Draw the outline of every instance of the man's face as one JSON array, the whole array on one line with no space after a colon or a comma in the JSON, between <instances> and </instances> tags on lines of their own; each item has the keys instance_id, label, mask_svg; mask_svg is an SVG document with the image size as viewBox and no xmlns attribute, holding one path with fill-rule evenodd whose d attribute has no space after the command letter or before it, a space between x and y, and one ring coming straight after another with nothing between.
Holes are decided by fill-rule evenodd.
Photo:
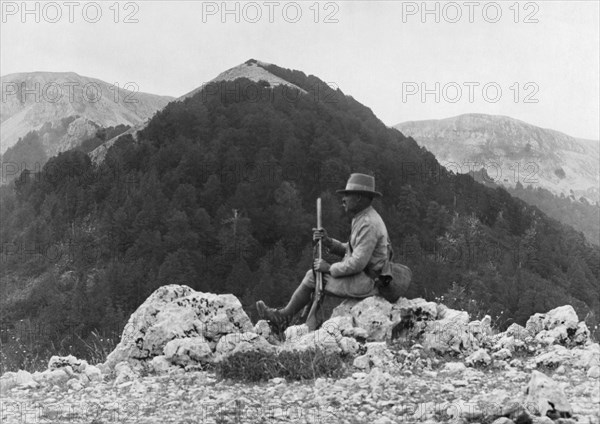
<instances>
[{"instance_id":1,"label":"man's face","mask_svg":"<svg viewBox=\"0 0 600 424\"><path fill-rule=\"evenodd\" d=\"M347 193L343 195L342 200L342 204L346 213L354 213L358 211L359 202L361 197L360 195L353 193Z\"/></svg>"}]
</instances>

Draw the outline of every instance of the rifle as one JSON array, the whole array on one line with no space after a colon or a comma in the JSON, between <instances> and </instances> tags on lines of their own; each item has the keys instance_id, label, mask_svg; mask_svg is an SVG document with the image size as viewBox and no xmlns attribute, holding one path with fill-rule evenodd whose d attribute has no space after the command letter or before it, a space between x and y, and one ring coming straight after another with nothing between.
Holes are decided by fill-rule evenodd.
<instances>
[{"instance_id":1,"label":"rifle","mask_svg":"<svg viewBox=\"0 0 600 424\"><path fill-rule=\"evenodd\" d=\"M323 292L323 274L316 270L315 280L316 284L311 307L307 319L306 323L310 331L316 330L318 324L316 314L322 300ZM321 216L321 198L318 198L316 203L317 207L317 229L322 229ZM322 259L322 239L319 239L316 246L318 259Z\"/></svg>"}]
</instances>

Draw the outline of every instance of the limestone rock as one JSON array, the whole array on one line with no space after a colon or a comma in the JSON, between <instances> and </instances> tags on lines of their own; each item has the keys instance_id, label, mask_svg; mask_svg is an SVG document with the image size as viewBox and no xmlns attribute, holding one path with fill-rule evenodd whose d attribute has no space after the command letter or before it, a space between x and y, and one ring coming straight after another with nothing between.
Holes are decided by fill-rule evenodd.
<instances>
[{"instance_id":1,"label":"limestone rock","mask_svg":"<svg viewBox=\"0 0 600 424\"><path fill-rule=\"evenodd\" d=\"M104 365L109 370L119 362L131 360L145 360L162 354L166 344L174 339L202 336L215 347L219 338L230 333L251 331L253 327L240 302L235 296L229 294L223 295L197 292L185 285L167 285L159 288L132 314L123 332L120 343L109 355Z\"/></svg>"},{"instance_id":2,"label":"limestone rock","mask_svg":"<svg viewBox=\"0 0 600 424\"><path fill-rule=\"evenodd\" d=\"M570 417L572 414L572 409L563 390L551 378L540 372L536 371L532 371L531 377L527 387L525 403L528 405L534 405L539 415L544 416L548 415L553 415L557 417Z\"/></svg>"},{"instance_id":3,"label":"limestone rock","mask_svg":"<svg viewBox=\"0 0 600 424\"><path fill-rule=\"evenodd\" d=\"M173 364L163 355L160 355L153 357L149 364L150 368L154 373L158 374L162 374L167 373L174 368Z\"/></svg>"},{"instance_id":4,"label":"limestone rock","mask_svg":"<svg viewBox=\"0 0 600 424\"><path fill-rule=\"evenodd\" d=\"M354 325L352 316L336 316L326 321L322 324L321 328L327 328L329 332L329 330L333 330L337 329L343 336L348 336L354 333Z\"/></svg>"},{"instance_id":5,"label":"limestone rock","mask_svg":"<svg viewBox=\"0 0 600 424\"><path fill-rule=\"evenodd\" d=\"M577 331L579 327L579 323L577 315L573 307L569 305L565 305L556 308L544 314L537 313L530 317L526 324L526 330L540 342L549 345L556 343L567 343L570 339ZM577 340L588 339L582 326Z\"/></svg>"},{"instance_id":6,"label":"limestone rock","mask_svg":"<svg viewBox=\"0 0 600 424\"><path fill-rule=\"evenodd\" d=\"M381 297L377 296L373 296L363 300L355 305L351 310L351 314L357 327L363 328L368 334L367 341L381 341L385 340L387 333L391 334L391 329L393 324L390 318L391 314L392 306L388 301Z\"/></svg>"},{"instance_id":7,"label":"limestone rock","mask_svg":"<svg viewBox=\"0 0 600 424\"><path fill-rule=\"evenodd\" d=\"M46 384L51 385L56 385L60 386L65 383L70 379L71 375L66 369L70 369L70 365L56 369L49 369L42 372L36 377L38 378L37 382Z\"/></svg>"},{"instance_id":8,"label":"limestone rock","mask_svg":"<svg viewBox=\"0 0 600 424\"><path fill-rule=\"evenodd\" d=\"M444 366L444 371L445 371L452 374L456 374L464 372L466 370L466 366L461 362L447 362Z\"/></svg>"},{"instance_id":9,"label":"limestone rock","mask_svg":"<svg viewBox=\"0 0 600 424\"><path fill-rule=\"evenodd\" d=\"M116 377L113 383L113 387L118 386L124 382L136 380L136 375L127 361L122 361L115 365L114 369L116 374Z\"/></svg>"},{"instance_id":10,"label":"limestone rock","mask_svg":"<svg viewBox=\"0 0 600 424\"><path fill-rule=\"evenodd\" d=\"M428 302L421 298L410 299L404 298L400 298L392 305L392 320L395 321L397 317L403 320L420 321L426 321L435 320L437 317L437 304L434 302Z\"/></svg>"},{"instance_id":11,"label":"limestone rock","mask_svg":"<svg viewBox=\"0 0 600 424\"><path fill-rule=\"evenodd\" d=\"M352 356L356 354L359 350L359 343L354 338L350 337L341 337L343 338L339 341L339 345L343 354L349 355Z\"/></svg>"},{"instance_id":12,"label":"limestone rock","mask_svg":"<svg viewBox=\"0 0 600 424\"><path fill-rule=\"evenodd\" d=\"M167 304L156 316L156 322L146 330L141 347L142 354L139 358L147 358L162 354L166 344L171 341L178 338L194 338L199 336L203 337L203 325L197 318L194 310L173 304Z\"/></svg>"},{"instance_id":13,"label":"limestone rock","mask_svg":"<svg viewBox=\"0 0 600 424\"><path fill-rule=\"evenodd\" d=\"M164 346L164 355L167 360L175 364L185 366L191 363L204 363L211 362L213 357L210 346L204 337L198 336L200 337L194 337L182 339L173 339Z\"/></svg>"},{"instance_id":14,"label":"limestone rock","mask_svg":"<svg viewBox=\"0 0 600 424\"><path fill-rule=\"evenodd\" d=\"M286 342L293 342L304 336L309 333L309 329L306 324L297 325L288 327L284 333Z\"/></svg>"},{"instance_id":15,"label":"limestone rock","mask_svg":"<svg viewBox=\"0 0 600 424\"><path fill-rule=\"evenodd\" d=\"M572 339L573 344L581 345L585 344L589 339L590 335L590 332L585 322L581 321L582 322L579 322L575 333Z\"/></svg>"},{"instance_id":16,"label":"limestone rock","mask_svg":"<svg viewBox=\"0 0 600 424\"><path fill-rule=\"evenodd\" d=\"M272 352L276 350L275 346L269 344L267 340L255 333L251 332L246 332L244 333L233 333L223 336L219 341L216 347L215 353L221 357L233 353L251 351L261 351Z\"/></svg>"},{"instance_id":17,"label":"limestone rock","mask_svg":"<svg viewBox=\"0 0 600 424\"><path fill-rule=\"evenodd\" d=\"M555 368L565 363L568 363L572 356L571 352L565 346L555 345L549 350L535 357L535 363L537 367L543 366L551 368Z\"/></svg>"},{"instance_id":18,"label":"limestone rock","mask_svg":"<svg viewBox=\"0 0 600 424\"><path fill-rule=\"evenodd\" d=\"M514 323L509 326L505 332L506 337L507 336L512 337L517 340L523 340L530 335L526 328L516 323Z\"/></svg>"},{"instance_id":19,"label":"limestone rock","mask_svg":"<svg viewBox=\"0 0 600 424\"><path fill-rule=\"evenodd\" d=\"M336 326L329 326L320 328L314 332L310 332L299 337L296 337L286 342L280 346L280 351L291 351L295 350L300 351L314 350L318 349L326 353L341 353L342 350L339 344L343 336Z\"/></svg>"},{"instance_id":20,"label":"limestone rock","mask_svg":"<svg viewBox=\"0 0 600 424\"><path fill-rule=\"evenodd\" d=\"M470 366L474 366L479 365L487 366L491 364L491 358L485 349L479 349L470 355L465 359L465 363Z\"/></svg>"},{"instance_id":21,"label":"limestone rock","mask_svg":"<svg viewBox=\"0 0 600 424\"><path fill-rule=\"evenodd\" d=\"M467 312L450 309L443 305L438 305L438 319L434 321L428 321L424 327L423 340L423 346L427 349L433 350L443 354L451 352L455 352L459 353L463 350L470 350L474 347L478 347L477 341L470 333L468 328L469 316Z\"/></svg>"},{"instance_id":22,"label":"limestone rock","mask_svg":"<svg viewBox=\"0 0 600 424\"><path fill-rule=\"evenodd\" d=\"M99 368L93 365L87 365L84 371L84 373L91 382L99 382L103 380L102 374Z\"/></svg>"},{"instance_id":23,"label":"limestone rock","mask_svg":"<svg viewBox=\"0 0 600 424\"><path fill-rule=\"evenodd\" d=\"M268 339L271 335L271 329L269 324L268 321L264 320L258 320L253 329L253 332L261 336L266 339Z\"/></svg>"},{"instance_id":24,"label":"limestone rock","mask_svg":"<svg viewBox=\"0 0 600 424\"><path fill-rule=\"evenodd\" d=\"M393 365L393 355L389 350L385 342L371 342L365 344L366 350L366 354L356 357L352 365L360 369L368 369L371 367L381 367L387 369L391 368Z\"/></svg>"},{"instance_id":25,"label":"limestone rock","mask_svg":"<svg viewBox=\"0 0 600 424\"><path fill-rule=\"evenodd\" d=\"M587 377L591 378L596 379L600 378L600 368L598 365L594 365L588 369L587 374L586 372Z\"/></svg>"},{"instance_id":26,"label":"limestone rock","mask_svg":"<svg viewBox=\"0 0 600 424\"><path fill-rule=\"evenodd\" d=\"M83 389L83 386L78 378L73 378L69 380L68 380L66 384L67 387L75 391L79 391L79 390Z\"/></svg>"},{"instance_id":27,"label":"limestone rock","mask_svg":"<svg viewBox=\"0 0 600 424\"><path fill-rule=\"evenodd\" d=\"M586 346L582 348L573 348L571 352L573 359L573 365L576 367L587 369L592 366L596 365L600 365L600 344L594 343Z\"/></svg>"},{"instance_id":28,"label":"limestone rock","mask_svg":"<svg viewBox=\"0 0 600 424\"><path fill-rule=\"evenodd\" d=\"M69 355L64 357L56 356L52 356L48 364L48 369L56 369L68 366L75 372L83 372L88 364L87 365L87 361L78 359L72 355Z\"/></svg>"},{"instance_id":29,"label":"limestone rock","mask_svg":"<svg viewBox=\"0 0 600 424\"><path fill-rule=\"evenodd\" d=\"M512 354L510 350L506 348L505 348L498 350L499 351L493 353L492 355L494 359L504 360L508 359L512 357Z\"/></svg>"}]
</instances>

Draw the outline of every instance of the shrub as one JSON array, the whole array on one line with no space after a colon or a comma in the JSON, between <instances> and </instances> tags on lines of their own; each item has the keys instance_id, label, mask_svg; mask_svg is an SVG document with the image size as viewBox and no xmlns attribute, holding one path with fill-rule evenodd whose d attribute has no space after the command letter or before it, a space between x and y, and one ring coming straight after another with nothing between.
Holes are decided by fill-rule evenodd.
<instances>
[{"instance_id":1,"label":"shrub","mask_svg":"<svg viewBox=\"0 0 600 424\"><path fill-rule=\"evenodd\" d=\"M259 351L239 352L226 357L218 363L216 368L217 376L221 379L227 378L250 382L264 381L278 377L288 380L309 380L324 377L341 378L349 367L338 354L327 354L320 350L315 351L270 353Z\"/></svg>"}]
</instances>

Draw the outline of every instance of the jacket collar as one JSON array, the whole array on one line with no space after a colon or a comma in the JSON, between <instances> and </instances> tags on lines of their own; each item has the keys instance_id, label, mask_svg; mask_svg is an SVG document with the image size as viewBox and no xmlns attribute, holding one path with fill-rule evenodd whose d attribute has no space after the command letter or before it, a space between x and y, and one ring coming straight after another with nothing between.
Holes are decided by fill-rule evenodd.
<instances>
[{"instance_id":1,"label":"jacket collar","mask_svg":"<svg viewBox=\"0 0 600 424\"><path fill-rule=\"evenodd\" d=\"M372 205L369 205L369 206L357 213L352 219L353 222L366 214L372 210L374 210L373 209Z\"/></svg>"}]
</instances>

